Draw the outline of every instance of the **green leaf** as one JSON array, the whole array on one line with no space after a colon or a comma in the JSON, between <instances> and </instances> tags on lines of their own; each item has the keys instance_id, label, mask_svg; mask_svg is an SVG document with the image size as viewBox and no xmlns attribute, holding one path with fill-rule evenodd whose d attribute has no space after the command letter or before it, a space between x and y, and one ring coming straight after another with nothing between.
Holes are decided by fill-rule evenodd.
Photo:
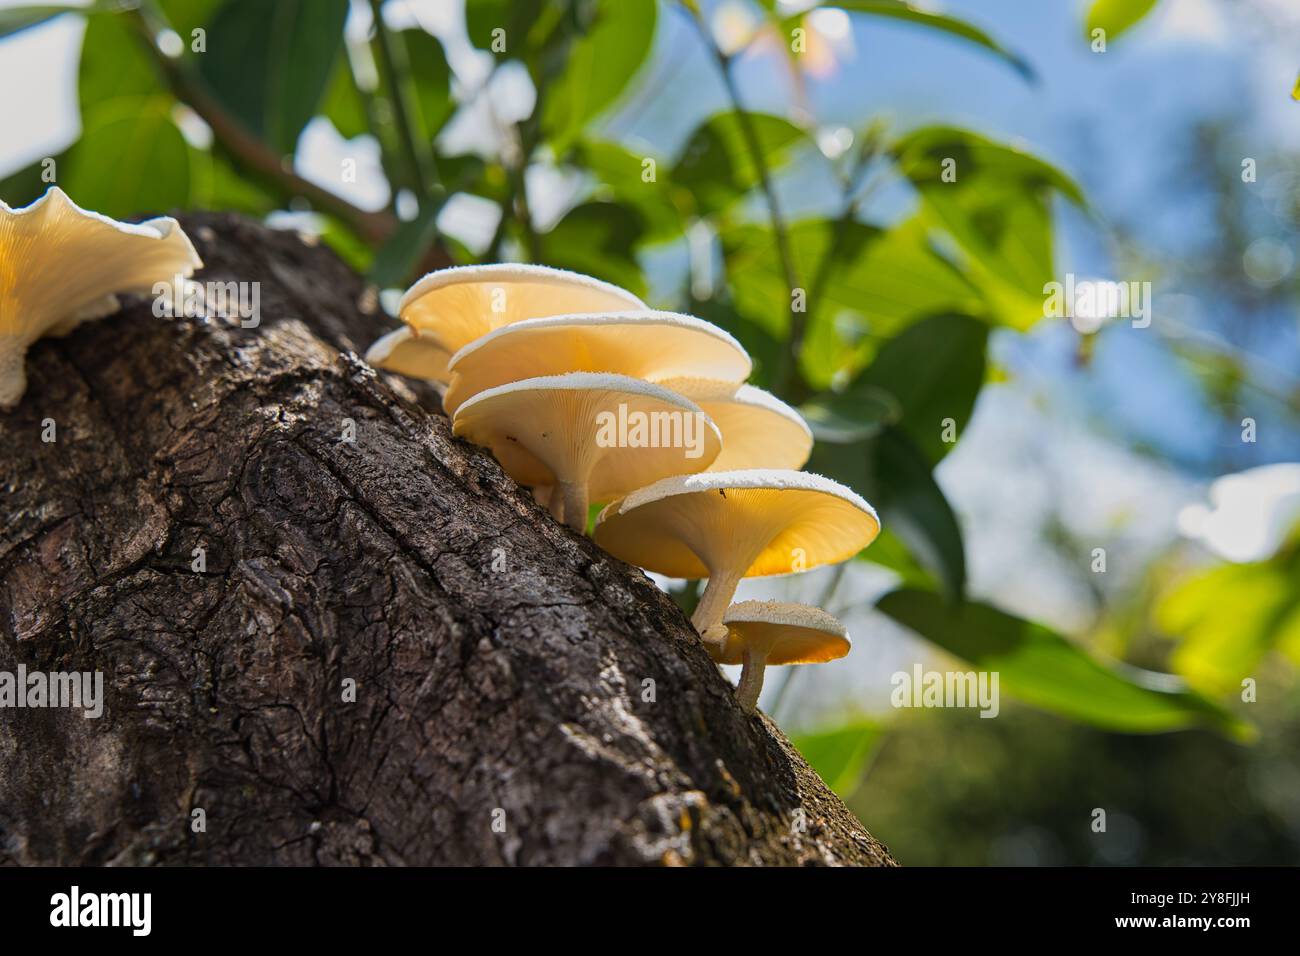
<instances>
[{"instance_id":1,"label":"green leaf","mask_svg":"<svg viewBox=\"0 0 1300 956\"><path fill-rule=\"evenodd\" d=\"M914 184L921 198L923 222L946 231L958 244L972 272L990 300L992 316L1001 324L1026 329L1043 316L1043 286L1054 278L1050 198L1055 191L1083 207L1084 197L1076 184L1062 172L1037 157L962 129L941 126L919 129L899 140L893 150L899 170Z\"/></svg>"},{"instance_id":2,"label":"green leaf","mask_svg":"<svg viewBox=\"0 0 1300 956\"><path fill-rule=\"evenodd\" d=\"M1088 12L1084 38L1091 40L1093 31L1100 28L1105 31L1105 37L1108 42L1117 38L1147 16L1157 4L1157 0L1095 0Z\"/></svg>"},{"instance_id":3,"label":"green leaf","mask_svg":"<svg viewBox=\"0 0 1300 956\"><path fill-rule=\"evenodd\" d=\"M908 21L951 35L974 44L993 54L1012 67L1026 79L1034 79L1034 72L1026 60L1009 50L980 28L957 18L920 9L902 0L834 0L830 5L839 7L849 12Z\"/></svg>"},{"instance_id":4,"label":"green leaf","mask_svg":"<svg viewBox=\"0 0 1300 956\"><path fill-rule=\"evenodd\" d=\"M1220 566L1191 576L1160 599L1155 611L1156 622L1163 631L1182 638L1171 658L1172 667L1195 687L1209 694L1226 694L1240 691L1242 679L1259 676L1259 664L1266 654L1284 641L1288 632L1300 625L1300 550L1290 550L1267 561Z\"/></svg>"},{"instance_id":5,"label":"green leaf","mask_svg":"<svg viewBox=\"0 0 1300 956\"><path fill-rule=\"evenodd\" d=\"M369 124L365 105L356 83L349 58L343 54L336 63L320 112L328 119L343 138L351 139L369 132Z\"/></svg>"},{"instance_id":6,"label":"green leaf","mask_svg":"<svg viewBox=\"0 0 1300 956\"><path fill-rule=\"evenodd\" d=\"M860 783L865 766L881 741L883 734L881 727L874 722L859 721L829 730L797 734L792 737L792 742L807 761L833 791L846 798L854 792Z\"/></svg>"},{"instance_id":7,"label":"green leaf","mask_svg":"<svg viewBox=\"0 0 1300 956\"><path fill-rule=\"evenodd\" d=\"M1241 740L1251 734L1249 726L1188 688L1178 678L1117 663L1103 663L1056 632L981 603L950 604L937 594L906 588L886 595L876 604L879 610L933 643L982 670L996 672L1004 689L1027 703L1105 729L1133 733L1157 733L1199 726L1213 727Z\"/></svg>"},{"instance_id":8,"label":"green leaf","mask_svg":"<svg viewBox=\"0 0 1300 956\"><path fill-rule=\"evenodd\" d=\"M118 219L189 207L194 194L207 185L195 154L171 119L171 102L164 97L140 99L122 98L98 104L83 117L84 132L59 170L59 185L84 207Z\"/></svg>"},{"instance_id":9,"label":"green leaf","mask_svg":"<svg viewBox=\"0 0 1300 956\"><path fill-rule=\"evenodd\" d=\"M410 29L398 34L405 47L424 135L429 140L436 136L450 118L455 108L450 92L451 70L441 43L438 38L422 30Z\"/></svg>"},{"instance_id":10,"label":"green leaf","mask_svg":"<svg viewBox=\"0 0 1300 956\"><path fill-rule=\"evenodd\" d=\"M958 600L964 591L966 572L963 541L957 519L945 497L931 475L929 462L905 433L895 426L886 426L873 438L848 444L819 441L814 447L807 470L832 478L861 492L880 514L883 525L902 541L923 567L941 581L949 600ZM870 560L869 548L864 556Z\"/></svg>"},{"instance_id":11,"label":"green leaf","mask_svg":"<svg viewBox=\"0 0 1300 956\"><path fill-rule=\"evenodd\" d=\"M991 181L1012 181L1021 188L1038 191L1044 188L1054 189L1080 207L1086 207L1086 200L1079 186L1070 176L1046 161L1014 146L999 143L981 135L958 127L937 125L916 129L896 141L893 148L900 170L919 187L931 185L962 185L973 178ZM945 159L955 159L956 183L944 183Z\"/></svg>"},{"instance_id":12,"label":"green leaf","mask_svg":"<svg viewBox=\"0 0 1300 956\"><path fill-rule=\"evenodd\" d=\"M597 179L596 198L615 200L637 208L645 221L645 232L642 242L649 244L679 239L685 228L681 213L674 203L671 191L659 180L658 165L649 168L645 162L648 157L637 155L619 144L585 139L574 146L570 158L575 168L588 172ZM648 178L653 169L654 178Z\"/></svg>"},{"instance_id":13,"label":"green leaf","mask_svg":"<svg viewBox=\"0 0 1300 956\"><path fill-rule=\"evenodd\" d=\"M702 214L715 213L727 209L760 183L760 176L742 129L742 120L735 112L715 114L695 130L671 172L671 183L691 199ZM805 138L804 132L784 118L764 113L749 113L748 118L769 170L779 168L785 161L792 146Z\"/></svg>"},{"instance_id":14,"label":"green leaf","mask_svg":"<svg viewBox=\"0 0 1300 956\"><path fill-rule=\"evenodd\" d=\"M44 180L45 168L41 159L0 179L0 199L13 208L17 208L28 205L41 197L54 183ZM55 158L55 172L60 169L66 154Z\"/></svg>"},{"instance_id":15,"label":"green leaf","mask_svg":"<svg viewBox=\"0 0 1300 956\"><path fill-rule=\"evenodd\" d=\"M478 49L491 51L499 60L517 59L527 60L529 54L535 50L546 32L554 26L554 18L563 7L559 4L549 4L542 0L466 0L465 15L467 33L473 45ZM494 31L503 31L498 35L504 44L504 50L493 49Z\"/></svg>"},{"instance_id":16,"label":"green leaf","mask_svg":"<svg viewBox=\"0 0 1300 956\"><path fill-rule=\"evenodd\" d=\"M144 97L168 95L147 51L126 17L112 12L88 16L78 68L78 98L83 117L99 104L126 97Z\"/></svg>"},{"instance_id":17,"label":"green leaf","mask_svg":"<svg viewBox=\"0 0 1300 956\"><path fill-rule=\"evenodd\" d=\"M985 350L989 327L983 322L965 315L943 314L921 318L884 344L871 364L836 399L837 407L879 407L882 393L898 406L897 423L932 464L936 464L954 445L944 440L945 420L952 419L955 438L969 420L985 376Z\"/></svg>"},{"instance_id":18,"label":"green leaf","mask_svg":"<svg viewBox=\"0 0 1300 956\"><path fill-rule=\"evenodd\" d=\"M563 154L586 126L613 104L642 66L653 44L656 20L656 0L597 0L587 6L594 15L586 30L570 47L563 71L546 89L541 122L557 154Z\"/></svg>"},{"instance_id":19,"label":"green leaf","mask_svg":"<svg viewBox=\"0 0 1300 956\"><path fill-rule=\"evenodd\" d=\"M873 354L877 342L891 336L919 315L944 311L981 315L986 307L983 294L929 245L922 223L912 220L888 229L850 221L842 238L838 263L821 290L808 289L809 331L801 364L805 379L815 388L827 389L838 374L853 373ZM731 287L738 310L764 325L773 336L786 337L790 325L791 293L782 272L772 231L763 225L746 224L726 226L720 233ZM802 282L811 282L834 239L836 224L822 220L803 220L788 228L796 270Z\"/></svg>"},{"instance_id":20,"label":"green leaf","mask_svg":"<svg viewBox=\"0 0 1300 956\"><path fill-rule=\"evenodd\" d=\"M635 258L635 248L644 232L644 221L634 207L606 202L588 202L573 208L542 240L545 259L548 264L592 275L620 286L639 295L645 292L646 280Z\"/></svg>"},{"instance_id":21,"label":"green leaf","mask_svg":"<svg viewBox=\"0 0 1300 956\"><path fill-rule=\"evenodd\" d=\"M348 0L283 0L269 5L257 0L226 0L208 25L207 52L197 58L200 72L219 100L255 134L283 156L293 152L303 127L318 111L342 46L342 32L348 9Z\"/></svg>"},{"instance_id":22,"label":"green leaf","mask_svg":"<svg viewBox=\"0 0 1300 956\"><path fill-rule=\"evenodd\" d=\"M85 14L88 10L83 6L64 4L38 4L9 7L0 10L0 39L16 34L32 27L37 26L65 13Z\"/></svg>"},{"instance_id":23,"label":"green leaf","mask_svg":"<svg viewBox=\"0 0 1300 956\"><path fill-rule=\"evenodd\" d=\"M188 49L194 38L191 31L201 27L205 29L213 14L220 6L224 0L156 0L168 23L181 37Z\"/></svg>"},{"instance_id":24,"label":"green leaf","mask_svg":"<svg viewBox=\"0 0 1300 956\"><path fill-rule=\"evenodd\" d=\"M402 223L376 254L369 273L370 280L381 288L404 286L427 251L438 235L437 220L440 207L435 204L419 211L415 219Z\"/></svg>"}]
</instances>

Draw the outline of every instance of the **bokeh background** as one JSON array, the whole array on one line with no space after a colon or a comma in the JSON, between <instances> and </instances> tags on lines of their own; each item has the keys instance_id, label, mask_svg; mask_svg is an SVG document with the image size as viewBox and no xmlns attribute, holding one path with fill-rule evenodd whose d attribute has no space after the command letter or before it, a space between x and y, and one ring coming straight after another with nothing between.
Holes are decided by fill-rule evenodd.
<instances>
[{"instance_id":1,"label":"bokeh background","mask_svg":"<svg viewBox=\"0 0 1300 956\"><path fill-rule=\"evenodd\" d=\"M888 532L853 563L786 579L744 582L737 598L774 597L823 605L849 623L855 651L832 666L773 670L762 703L898 858L908 864L1294 864L1300 861L1300 329L1296 254L1300 204L1300 8L1291 0L955 0L943 4L866 0L820 5L782 0L162 0L31 6L0 0L0 200L24 206L56 181L82 206L120 217L190 208L230 208L319 235L373 281L387 309L411 278L436 265L514 259L578 268L729 328L757 358L756 382L804 409L819 437L811 467L850 484L880 507ZM970 710L892 707L892 675L924 669L998 671L1002 700L995 720ZM1045 282L1150 282L1150 326L1086 307L1065 318L1047 314ZM688 603L691 586L661 582Z\"/></svg>"}]
</instances>

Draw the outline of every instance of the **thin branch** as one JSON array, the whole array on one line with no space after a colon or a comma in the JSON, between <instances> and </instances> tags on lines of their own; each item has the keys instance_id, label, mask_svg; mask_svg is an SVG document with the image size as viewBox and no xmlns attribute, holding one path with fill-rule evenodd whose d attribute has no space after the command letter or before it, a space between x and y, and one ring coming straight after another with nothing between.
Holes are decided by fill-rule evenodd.
<instances>
[{"instance_id":1,"label":"thin branch","mask_svg":"<svg viewBox=\"0 0 1300 956\"><path fill-rule=\"evenodd\" d=\"M394 117L409 168L409 173L422 207L431 201L438 189L435 161L431 147L416 135L407 82L409 69L404 50L396 43L383 18L383 0L369 0L378 44L380 66L391 95Z\"/></svg>"},{"instance_id":2,"label":"thin branch","mask_svg":"<svg viewBox=\"0 0 1300 956\"><path fill-rule=\"evenodd\" d=\"M153 31L141 8L125 11L172 93L195 112L211 129L216 140L241 165L270 181L287 194L302 196L318 208L341 220L372 245L379 245L397 229L398 221L389 213L362 210L345 199L297 175L286 162L221 105L184 61L166 56L156 45Z\"/></svg>"},{"instance_id":3,"label":"thin branch","mask_svg":"<svg viewBox=\"0 0 1300 956\"><path fill-rule=\"evenodd\" d=\"M698 10L693 5L689 8L701 37L717 63L743 138L750 153L767 203L778 254L784 278L792 295L794 290L802 287L798 278L787 230L765 156L750 114L744 108L736 82L731 70L731 59L717 44ZM778 390L788 395L800 389L799 357L807 328L807 313L791 310L790 335L780 372L777 377Z\"/></svg>"}]
</instances>

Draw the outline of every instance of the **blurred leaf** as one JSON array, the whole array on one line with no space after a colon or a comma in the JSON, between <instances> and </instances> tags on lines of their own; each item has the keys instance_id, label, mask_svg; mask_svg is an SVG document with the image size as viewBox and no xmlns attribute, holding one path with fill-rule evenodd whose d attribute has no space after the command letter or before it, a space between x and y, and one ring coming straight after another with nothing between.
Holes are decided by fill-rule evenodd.
<instances>
[{"instance_id":1,"label":"blurred leaf","mask_svg":"<svg viewBox=\"0 0 1300 956\"><path fill-rule=\"evenodd\" d=\"M0 179L0 199L14 208L28 205L41 197L54 183L46 182L43 178L44 169L41 159ZM55 158L55 171L62 168L65 154Z\"/></svg>"},{"instance_id":2,"label":"blurred leaf","mask_svg":"<svg viewBox=\"0 0 1300 956\"><path fill-rule=\"evenodd\" d=\"M224 0L155 0L165 16L167 21L189 47L193 39L192 32L195 28L206 27L213 14L221 5Z\"/></svg>"},{"instance_id":3,"label":"blurred leaf","mask_svg":"<svg viewBox=\"0 0 1300 956\"><path fill-rule=\"evenodd\" d=\"M872 363L836 398L841 406L846 400L865 409L879 403L881 392L893 399L899 410L897 424L934 465L954 446L943 440L944 419L953 419L955 433L958 437L968 422L985 376L985 350L989 326L967 315L941 314L922 318L882 345Z\"/></svg>"},{"instance_id":4,"label":"blurred leaf","mask_svg":"<svg viewBox=\"0 0 1300 956\"><path fill-rule=\"evenodd\" d=\"M64 4L38 4L34 5L22 5L0 9L0 39L16 34L26 29L37 26L65 13L85 14L87 10L84 6Z\"/></svg>"},{"instance_id":5,"label":"blurred leaf","mask_svg":"<svg viewBox=\"0 0 1300 956\"><path fill-rule=\"evenodd\" d=\"M166 89L146 50L126 17L115 13L100 13L88 17L78 68L78 98L83 117L98 104L125 97L166 96Z\"/></svg>"},{"instance_id":6,"label":"blurred leaf","mask_svg":"<svg viewBox=\"0 0 1300 956\"><path fill-rule=\"evenodd\" d=\"M537 0L466 0L465 9L466 29L471 42L476 48L489 51L500 60L518 59L526 61L554 28L564 5ZM492 50L495 30L503 31L500 36L504 44L504 50Z\"/></svg>"},{"instance_id":7,"label":"blurred leaf","mask_svg":"<svg viewBox=\"0 0 1300 956\"><path fill-rule=\"evenodd\" d=\"M653 167L654 179L647 182L648 168L645 164L647 157L639 156L618 144L592 140L586 140L577 144L570 157L577 168L587 171L599 181L596 190L597 198L611 198L635 207L646 221L643 242L651 244L680 238L685 229L680 211L675 206L669 191L659 180L658 164Z\"/></svg>"},{"instance_id":8,"label":"blurred leaf","mask_svg":"<svg viewBox=\"0 0 1300 956\"><path fill-rule=\"evenodd\" d=\"M921 9L901 0L834 0L829 5L839 7L849 12L904 20L946 33L977 45L1001 59L1015 69L1026 79L1034 79L1034 73L1027 61L1009 50L981 29L967 22L950 16Z\"/></svg>"},{"instance_id":9,"label":"blurred leaf","mask_svg":"<svg viewBox=\"0 0 1300 956\"><path fill-rule=\"evenodd\" d=\"M845 798L858 788L864 768L883 736L880 726L874 722L860 721L830 730L793 735L792 743L832 790Z\"/></svg>"},{"instance_id":10,"label":"blurred leaf","mask_svg":"<svg viewBox=\"0 0 1300 956\"><path fill-rule=\"evenodd\" d=\"M207 52L197 58L200 73L224 106L282 156L293 152L302 128L317 113L342 46L343 28L348 8L348 0L283 0L269 5L257 0L226 0L208 25Z\"/></svg>"},{"instance_id":11,"label":"blurred leaf","mask_svg":"<svg viewBox=\"0 0 1300 956\"><path fill-rule=\"evenodd\" d=\"M1103 728L1130 733L1155 733L1209 725L1241 740L1249 736L1252 728L1203 697L1185 688L1179 678L1119 664L1104 664L1051 629L979 603L950 604L936 594L909 588L888 593L876 604L879 610L933 643L982 670L997 672L1005 689L1026 703Z\"/></svg>"},{"instance_id":12,"label":"blurred leaf","mask_svg":"<svg viewBox=\"0 0 1300 956\"><path fill-rule=\"evenodd\" d=\"M635 258L635 248L643 234L644 223L639 213L633 208L622 204L603 202L588 202L574 208L548 233L541 238L547 264L592 275L620 286L638 295L643 295L647 284Z\"/></svg>"},{"instance_id":13,"label":"blurred leaf","mask_svg":"<svg viewBox=\"0 0 1300 956\"><path fill-rule=\"evenodd\" d=\"M414 100L419 109L420 133L426 141L431 141L443 127L452 114L455 106L450 93L451 70L439 39L420 29L408 29L395 34L404 47L413 87Z\"/></svg>"},{"instance_id":14,"label":"blurred leaf","mask_svg":"<svg viewBox=\"0 0 1300 956\"><path fill-rule=\"evenodd\" d=\"M580 9L590 9L594 15L587 29L569 48L563 71L546 89L542 115L542 124L556 153L562 155L587 124L613 104L644 62L652 46L656 22L656 0L594 0Z\"/></svg>"},{"instance_id":15,"label":"blurred leaf","mask_svg":"<svg viewBox=\"0 0 1300 956\"><path fill-rule=\"evenodd\" d=\"M886 392L864 387L843 393L825 393L815 397L801 406L800 411L807 421L816 440L840 444L850 444L878 436L886 426L896 423L903 415L896 397Z\"/></svg>"},{"instance_id":16,"label":"blurred leaf","mask_svg":"<svg viewBox=\"0 0 1300 956\"><path fill-rule=\"evenodd\" d=\"M1171 666L1196 688L1215 695L1239 692L1243 678L1259 676L1259 663L1300 621L1300 550L1290 550L1268 561L1220 566L1191 576L1160 599L1155 610L1156 623L1164 632L1183 638L1171 656Z\"/></svg>"},{"instance_id":17,"label":"blurred leaf","mask_svg":"<svg viewBox=\"0 0 1300 956\"><path fill-rule=\"evenodd\" d=\"M349 57L345 54L340 56L334 68L331 80L321 107L321 114L328 118L343 138L351 139L369 132L369 125L365 105L356 83Z\"/></svg>"},{"instance_id":18,"label":"blurred leaf","mask_svg":"<svg viewBox=\"0 0 1300 956\"><path fill-rule=\"evenodd\" d=\"M98 104L83 116L84 133L72 148L59 172L59 184L81 205L116 219L189 207L202 178L192 150L171 118L171 100L158 97L142 99L122 98Z\"/></svg>"},{"instance_id":19,"label":"blurred leaf","mask_svg":"<svg viewBox=\"0 0 1300 956\"><path fill-rule=\"evenodd\" d=\"M873 353L875 342L891 335L921 314L945 311L980 314L985 307L981 292L929 246L921 223L912 220L888 229L850 221L842 239L838 265L819 294L808 289L809 338L819 344L801 361L805 377L814 388L827 389L840 371L852 372ZM771 230L760 224L729 225L720 232L731 287L739 310L763 324L773 336L785 337L789 330L791 295L781 268ZM822 220L804 220L788 228L798 276L810 282L831 244L836 224ZM828 337L835 344L831 349L824 343Z\"/></svg>"},{"instance_id":20,"label":"blurred leaf","mask_svg":"<svg viewBox=\"0 0 1300 956\"><path fill-rule=\"evenodd\" d=\"M441 207L431 203L427 208L421 210L414 219L402 223L393 234L376 253L368 275L370 280L381 288L405 286L418 264L438 235L437 220Z\"/></svg>"},{"instance_id":21,"label":"blurred leaf","mask_svg":"<svg viewBox=\"0 0 1300 956\"><path fill-rule=\"evenodd\" d=\"M879 535L869 548L858 554L858 560L879 566L894 572L899 576L901 586L913 587L928 591L938 590L939 584L935 576L917 562L902 542L888 526L883 526Z\"/></svg>"},{"instance_id":22,"label":"blurred leaf","mask_svg":"<svg viewBox=\"0 0 1300 956\"><path fill-rule=\"evenodd\" d=\"M923 127L912 131L897 141L893 148L900 170L918 187L933 185L958 186L973 177L994 181L1012 181L1029 190L1054 189L1080 207L1086 207L1086 200L1080 188L1070 176L1042 159L1015 147L999 143L974 132L957 127L940 125ZM943 183L944 161L947 157L956 161L956 183Z\"/></svg>"},{"instance_id":23,"label":"blurred leaf","mask_svg":"<svg viewBox=\"0 0 1300 956\"><path fill-rule=\"evenodd\" d=\"M706 214L725 210L759 184L760 177L743 133L740 119L734 111L713 115L698 127L688 141L670 176L673 185L691 196L700 212ZM804 132L780 116L751 112L748 116L768 168L775 169L783 163L790 147L805 137Z\"/></svg>"},{"instance_id":24,"label":"blurred leaf","mask_svg":"<svg viewBox=\"0 0 1300 956\"><path fill-rule=\"evenodd\" d=\"M724 329L737 339L750 356L755 366L749 381L759 387L769 388L775 384L771 378L780 366L785 349L784 343L769 332L765 326L741 314L730 304L715 299L693 304L692 310L697 316Z\"/></svg>"},{"instance_id":25,"label":"blurred leaf","mask_svg":"<svg viewBox=\"0 0 1300 956\"><path fill-rule=\"evenodd\" d=\"M1157 0L1095 0L1088 11L1085 35L1090 41L1093 30L1100 28L1104 30L1108 42L1117 38L1149 14L1156 7Z\"/></svg>"},{"instance_id":26,"label":"blurred leaf","mask_svg":"<svg viewBox=\"0 0 1300 956\"><path fill-rule=\"evenodd\" d=\"M955 127L926 127L907 135L893 147L898 167L919 191L926 221L946 231L958 244L992 303L995 321L1023 330L1043 316L1043 286L1054 278L1050 200L1055 190L1082 207L1085 199L1072 179L1039 158Z\"/></svg>"},{"instance_id":27,"label":"blurred leaf","mask_svg":"<svg viewBox=\"0 0 1300 956\"><path fill-rule=\"evenodd\" d=\"M958 600L964 591L966 571L963 541L956 517L942 492L931 475L929 462L905 433L894 426L886 426L876 437L848 444L819 441L814 447L807 469L834 479L862 493L880 514L883 525L902 541L925 569L937 576L950 600ZM870 548L864 555L870 559Z\"/></svg>"}]
</instances>

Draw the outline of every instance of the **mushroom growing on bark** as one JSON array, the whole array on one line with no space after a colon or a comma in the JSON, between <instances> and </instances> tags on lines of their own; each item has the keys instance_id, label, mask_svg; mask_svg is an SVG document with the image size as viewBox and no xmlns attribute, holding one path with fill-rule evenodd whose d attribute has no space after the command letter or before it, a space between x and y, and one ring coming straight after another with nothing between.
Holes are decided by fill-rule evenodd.
<instances>
[{"instance_id":1,"label":"mushroom growing on bark","mask_svg":"<svg viewBox=\"0 0 1300 956\"><path fill-rule=\"evenodd\" d=\"M137 224L123 223L80 208L58 187L51 188L39 201L15 210L0 200L0 410L9 410L19 402L26 388L25 358L28 348L40 337L65 335L82 322L103 317L118 310L117 294L150 292L156 283L173 283L177 276L187 277L203 265L190 241L174 219L158 218Z\"/></svg>"},{"instance_id":2,"label":"mushroom growing on bark","mask_svg":"<svg viewBox=\"0 0 1300 956\"><path fill-rule=\"evenodd\" d=\"M876 513L866 501L843 485L818 475L796 471L758 469L672 477L657 482L605 507L597 519L593 538L600 547L625 561L670 577L709 580L691 621L706 641L721 642L727 633L721 621L741 578L790 573L851 558L875 539L880 527Z\"/></svg>"},{"instance_id":3,"label":"mushroom growing on bark","mask_svg":"<svg viewBox=\"0 0 1300 956\"><path fill-rule=\"evenodd\" d=\"M583 371L625 375L652 382L681 377L703 377L742 383L752 370L751 359L737 341L723 330L695 317L677 313L645 310L638 312L578 314L526 320L493 331L455 353L450 362L451 382L444 397L444 409L451 416L460 404L478 392L521 378Z\"/></svg>"},{"instance_id":4,"label":"mushroom growing on bark","mask_svg":"<svg viewBox=\"0 0 1300 956\"><path fill-rule=\"evenodd\" d=\"M738 702L746 713L754 712L762 688L765 668L769 665L820 663L844 657L852 647L846 628L835 617L820 609L800 604L771 601L747 601L732 605L722 618L727 633L723 641L709 646L711 656L718 664L743 664L742 673L736 689Z\"/></svg>"},{"instance_id":5,"label":"mushroom growing on bark","mask_svg":"<svg viewBox=\"0 0 1300 956\"><path fill-rule=\"evenodd\" d=\"M409 326L403 326L377 339L366 352L365 361L375 368L382 368L410 378L425 380L437 384L445 384L448 378L447 364L451 354L427 337L417 336Z\"/></svg>"},{"instance_id":6,"label":"mushroom growing on bark","mask_svg":"<svg viewBox=\"0 0 1300 956\"><path fill-rule=\"evenodd\" d=\"M723 436L723 451L708 470L716 472L754 468L799 469L807 462L814 444L811 429L798 412L771 393L750 385L701 378L675 378L659 382L663 386L696 402L717 425Z\"/></svg>"},{"instance_id":7,"label":"mushroom growing on bark","mask_svg":"<svg viewBox=\"0 0 1300 956\"><path fill-rule=\"evenodd\" d=\"M722 440L716 426L691 401L650 383L618 375L574 373L527 379L482 391L459 407L453 421L453 433L489 448L507 473L522 485L552 486L548 501L552 514L580 533L585 533L589 500L607 501L665 477L702 470L719 455ZM670 441L650 444L650 427L666 428Z\"/></svg>"},{"instance_id":8,"label":"mushroom growing on bark","mask_svg":"<svg viewBox=\"0 0 1300 956\"><path fill-rule=\"evenodd\" d=\"M384 336L374 344L366 357L370 364L417 378L446 381L445 361L462 347L494 329L526 319L578 312L645 309L644 303L631 292L579 273L543 266L519 264L492 264L449 268L430 273L411 286L399 302L399 316L410 330L407 336L395 338L401 331ZM408 343L420 342L420 351L410 372L404 368Z\"/></svg>"}]
</instances>

